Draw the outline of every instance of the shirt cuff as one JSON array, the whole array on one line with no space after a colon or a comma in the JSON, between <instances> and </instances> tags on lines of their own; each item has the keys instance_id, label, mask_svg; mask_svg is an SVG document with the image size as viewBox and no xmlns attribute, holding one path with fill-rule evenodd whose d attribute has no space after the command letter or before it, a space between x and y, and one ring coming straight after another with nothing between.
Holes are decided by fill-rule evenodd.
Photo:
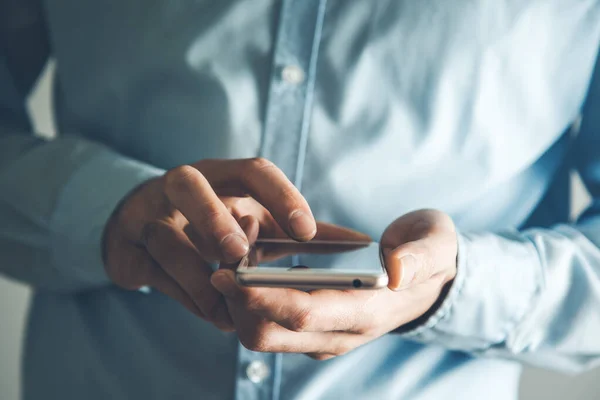
<instances>
[{"instance_id":1,"label":"shirt cuff","mask_svg":"<svg viewBox=\"0 0 600 400\"><path fill-rule=\"evenodd\" d=\"M147 180L164 174L164 170L127 158L101 146L97 146L86 162L78 168L69 179L59 195L51 223L53 234L52 252L54 264L59 271L80 282L96 286L110 283L103 266L101 246L103 233L105 225L118 203L135 187Z\"/></svg>"},{"instance_id":2,"label":"shirt cuff","mask_svg":"<svg viewBox=\"0 0 600 400\"><path fill-rule=\"evenodd\" d=\"M458 233L458 247L457 274L448 294L439 309L422 325L401 335L404 337L421 342L439 344L451 349L473 352L482 351L499 344L504 344L510 338L517 341L517 335L510 335L515 330L533 304L534 298L538 295L541 278L540 261L536 250L531 241L517 232L498 234L485 233L479 234ZM517 342L508 347L518 348Z\"/></svg>"}]
</instances>

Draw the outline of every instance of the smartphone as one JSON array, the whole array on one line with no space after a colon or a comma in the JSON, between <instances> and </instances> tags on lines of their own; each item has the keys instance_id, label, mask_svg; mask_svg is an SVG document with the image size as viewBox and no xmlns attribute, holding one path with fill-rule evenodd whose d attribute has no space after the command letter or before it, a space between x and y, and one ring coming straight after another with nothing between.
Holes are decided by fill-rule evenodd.
<instances>
[{"instance_id":1,"label":"smartphone","mask_svg":"<svg viewBox=\"0 0 600 400\"><path fill-rule=\"evenodd\" d=\"M237 265L236 278L238 283L245 286L280 287L302 289L379 289L387 286L388 278L382 260L378 242L332 241L315 240L307 242L298 242L288 239L263 239L257 241L251 248L249 252Z\"/></svg>"}]
</instances>

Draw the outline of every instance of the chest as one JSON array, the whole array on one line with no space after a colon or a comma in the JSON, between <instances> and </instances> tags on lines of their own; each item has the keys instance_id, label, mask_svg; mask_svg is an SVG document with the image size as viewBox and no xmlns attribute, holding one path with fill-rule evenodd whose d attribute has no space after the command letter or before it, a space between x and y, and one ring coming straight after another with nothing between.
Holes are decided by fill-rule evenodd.
<instances>
[{"instance_id":1,"label":"chest","mask_svg":"<svg viewBox=\"0 0 600 400\"><path fill-rule=\"evenodd\" d=\"M487 187L505 181L531 166L573 121L584 98L600 35L598 2L590 0L502 0L418 1L377 0L373 2L330 0L326 4L314 81L314 99L301 120L310 122L305 168L315 187L350 178L365 184L368 192L377 186L370 177L376 170L380 179L397 185L408 184L419 193L418 181L451 181L453 177L470 170L465 187ZM281 3L268 0L178 1L107 0L103 2L64 0L47 6L59 67L60 89L64 94L63 118L69 128L109 143L124 152L165 168L207 157L247 157L257 155L268 123L264 121L270 107L277 107L283 100L268 94L276 69L273 56L276 51L291 52L311 34L300 27L315 25L309 21L295 21L299 29L282 31ZM287 16L292 19L315 14L310 12ZM307 8L324 2L306 1Z\"/></svg>"}]
</instances>

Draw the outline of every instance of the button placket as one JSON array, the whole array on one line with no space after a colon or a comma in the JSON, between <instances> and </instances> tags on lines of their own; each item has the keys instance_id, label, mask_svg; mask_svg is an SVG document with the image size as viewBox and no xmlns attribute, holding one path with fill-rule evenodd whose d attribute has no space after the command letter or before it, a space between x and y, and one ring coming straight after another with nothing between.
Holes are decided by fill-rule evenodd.
<instances>
[{"instance_id":1,"label":"button placket","mask_svg":"<svg viewBox=\"0 0 600 400\"><path fill-rule=\"evenodd\" d=\"M260 151L260 156L267 158L276 164L297 187L301 187L302 167L307 144L310 119L310 112L312 108L316 65L323 21L325 12L326 0L284 0L280 14L279 28L274 53L274 73L271 79L265 118L265 123Z\"/></svg>"},{"instance_id":2,"label":"button placket","mask_svg":"<svg viewBox=\"0 0 600 400\"><path fill-rule=\"evenodd\" d=\"M305 74L303 70L299 66L295 65L288 65L283 68L281 74L282 79L286 82L293 85L301 84L305 78Z\"/></svg>"},{"instance_id":3,"label":"button placket","mask_svg":"<svg viewBox=\"0 0 600 400\"><path fill-rule=\"evenodd\" d=\"M274 72L271 77L262 141L259 155L273 161L299 189L301 185L303 161L306 149L312 104L317 55L325 11L326 0L283 0L274 52ZM240 343L238 351L238 364L239 372L236 384L236 398L248 400L269 399L278 400L281 369L281 354L255 353L245 349Z\"/></svg>"},{"instance_id":4,"label":"button placket","mask_svg":"<svg viewBox=\"0 0 600 400\"><path fill-rule=\"evenodd\" d=\"M246 349L240 344L238 348L238 371L236 383L236 399L251 400L272 400L274 396L273 380L275 360L276 355L271 353L257 353Z\"/></svg>"},{"instance_id":5,"label":"button placket","mask_svg":"<svg viewBox=\"0 0 600 400\"><path fill-rule=\"evenodd\" d=\"M268 365L263 361L255 360L247 364L246 371L246 375L248 379L252 382L256 384L263 382L265 379L269 377L270 373L270 369Z\"/></svg>"}]
</instances>

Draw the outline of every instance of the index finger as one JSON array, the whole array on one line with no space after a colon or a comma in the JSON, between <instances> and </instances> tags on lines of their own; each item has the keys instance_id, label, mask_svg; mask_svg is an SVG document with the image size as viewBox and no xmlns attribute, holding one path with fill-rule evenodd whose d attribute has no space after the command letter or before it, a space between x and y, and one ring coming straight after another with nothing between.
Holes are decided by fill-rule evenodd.
<instances>
[{"instance_id":1,"label":"index finger","mask_svg":"<svg viewBox=\"0 0 600 400\"><path fill-rule=\"evenodd\" d=\"M256 241L255 248L258 256L258 260L263 262L276 260L276 259L295 254L325 254L338 253L355 250L362 247L368 246L373 240L367 234L348 228L342 226L319 221L317 224L317 233L313 239L307 243L299 243L293 242L284 237L264 237L260 238Z\"/></svg>"},{"instance_id":2,"label":"index finger","mask_svg":"<svg viewBox=\"0 0 600 400\"><path fill-rule=\"evenodd\" d=\"M215 193L209 181L199 170L191 166L181 166L167 172L165 176L164 192L170 203L185 216L197 233L210 245L220 249L225 260L238 260L246 254L249 248L248 240L238 223Z\"/></svg>"},{"instance_id":3,"label":"index finger","mask_svg":"<svg viewBox=\"0 0 600 400\"><path fill-rule=\"evenodd\" d=\"M197 169L201 171L217 192L230 190L231 187L242 186L260 203L271 213L281 228L291 237L297 240L304 241L312 239L317 231L317 225L307 202L299 191L276 165L264 158L253 158L251 159L229 160L203 160L193 165Z\"/></svg>"}]
</instances>

